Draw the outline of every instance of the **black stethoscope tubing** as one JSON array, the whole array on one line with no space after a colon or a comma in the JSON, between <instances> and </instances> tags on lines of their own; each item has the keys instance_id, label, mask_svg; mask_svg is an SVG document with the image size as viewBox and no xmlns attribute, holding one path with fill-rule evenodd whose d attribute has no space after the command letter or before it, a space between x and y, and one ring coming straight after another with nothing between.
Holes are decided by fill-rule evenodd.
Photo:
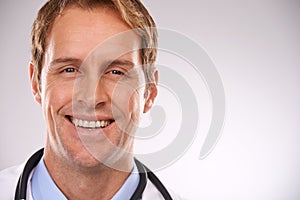
<instances>
[{"instance_id":1,"label":"black stethoscope tubing","mask_svg":"<svg viewBox=\"0 0 300 200\"><path fill-rule=\"evenodd\" d=\"M135 200L142 199L142 196L147 184L147 179L149 179L154 185L166 200L172 200L171 196L167 190L161 182L155 175L152 171L151 171L143 164L136 159L135 158L135 162L139 172L140 178L140 180L136 190L130 199L131 200ZM27 183L31 172L39 162L43 155L44 149L42 148L32 155L28 160L19 178L16 189L15 194L15 200L26 200L27 187Z\"/></svg>"}]
</instances>

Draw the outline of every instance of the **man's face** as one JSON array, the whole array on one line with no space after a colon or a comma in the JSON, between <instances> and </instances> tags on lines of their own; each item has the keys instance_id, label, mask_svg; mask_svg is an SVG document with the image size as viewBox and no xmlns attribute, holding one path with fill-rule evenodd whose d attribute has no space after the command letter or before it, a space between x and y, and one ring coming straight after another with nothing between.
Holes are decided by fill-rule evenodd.
<instances>
[{"instance_id":1,"label":"man's face","mask_svg":"<svg viewBox=\"0 0 300 200\"><path fill-rule=\"evenodd\" d=\"M132 151L134 129L139 122L141 114L151 107L147 102L154 100L156 93L152 95L145 91L145 81L141 66L141 61L139 49L141 45L140 37L132 32L120 34L131 29L125 24L114 11L108 9L100 8L93 10L85 10L74 7L64 9L63 14L57 17L47 38L47 46L41 76L41 92L39 92L33 79L33 88L42 106L47 127L47 139L45 157L54 157L62 159L82 167L94 167L100 163L113 162L121 158L123 154L115 153L118 148L128 151ZM31 70L34 75L32 65Z\"/></svg>"}]
</instances>

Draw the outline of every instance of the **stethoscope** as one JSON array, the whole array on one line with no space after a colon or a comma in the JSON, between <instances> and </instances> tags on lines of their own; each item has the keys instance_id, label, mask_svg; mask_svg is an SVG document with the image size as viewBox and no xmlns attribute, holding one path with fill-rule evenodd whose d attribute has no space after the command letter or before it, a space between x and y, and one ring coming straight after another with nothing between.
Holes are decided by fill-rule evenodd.
<instances>
[{"instance_id":1,"label":"stethoscope","mask_svg":"<svg viewBox=\"0 0 300 200\"><path fill-rule=\"evenodd\" d=\"M136 190L130 199L131 200L136 200L141 199L147 183L147 179L149 179L154 185L166 200L172 200L171 196L165 187L153 172L151 171L144 165L136 159L135 158L135 163L139 172L140 180ZM27 183L32 170L33 170L43 156L44 149L42 148L31 156L28 160L19 178L16 189L15 194L15 200L26 200L27 187Z\"/></svg>"}]
</instances>

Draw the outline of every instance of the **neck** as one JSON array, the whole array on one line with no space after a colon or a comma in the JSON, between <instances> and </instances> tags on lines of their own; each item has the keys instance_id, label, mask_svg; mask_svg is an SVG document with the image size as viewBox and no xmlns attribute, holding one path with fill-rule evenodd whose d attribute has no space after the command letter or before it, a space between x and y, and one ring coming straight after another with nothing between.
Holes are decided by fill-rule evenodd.
<instances>
[{"instance_id":1,"label":"neck","mask_svg":"<svg viewBox=\"0 0 300 200\"><path fill-rule=\"evenodd\" d=\"M90 167L74 167L74 163L68 163L64 158L60 158L54 157L52 153L47 154L47 151L45 151L44 161L48 171L51 177L57 186L68 199L84 200L87 199L91 200L102 199L111 199L117 192L122 186L130 174L130 172L133 167L133 159L124 164L129 167L127 171L120 171L106 166L100 163L96 166Z\"/></svg>"}]
</instances>

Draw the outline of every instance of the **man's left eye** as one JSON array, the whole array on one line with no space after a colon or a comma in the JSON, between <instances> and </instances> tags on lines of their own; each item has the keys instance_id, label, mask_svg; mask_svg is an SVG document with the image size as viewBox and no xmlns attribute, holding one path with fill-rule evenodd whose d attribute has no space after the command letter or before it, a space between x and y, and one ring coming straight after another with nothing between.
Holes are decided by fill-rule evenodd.
<instances>
[{"instance_id":1,"label":"man's left eye","mask_svg":"<svg viewBox=\"0 0 300 200\"><path fill-rule=\"evenodd\" d=\"M64 72L69 73L77 72L77 70L75 68L71 67L69 68L64 69Z\"/></svg>"},{"instance_id":2,"label":"man's left eye","mask_svg":"<svg viewBox=\"0 0 300 200\"><path fill-rule=\"evenodd\" d=\"M112 70L111 73L115 75L124 75L124 73L118 70Z\"/></svg>"}]
</instances>

